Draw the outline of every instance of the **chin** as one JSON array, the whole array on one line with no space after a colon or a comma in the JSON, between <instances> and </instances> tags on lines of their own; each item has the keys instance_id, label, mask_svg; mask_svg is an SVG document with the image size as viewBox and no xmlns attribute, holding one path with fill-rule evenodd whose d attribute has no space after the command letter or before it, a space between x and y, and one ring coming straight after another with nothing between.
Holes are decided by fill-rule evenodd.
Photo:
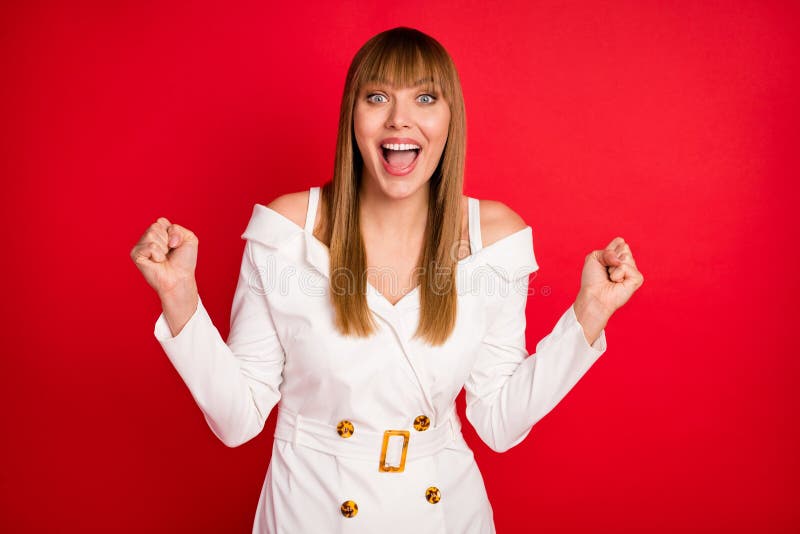
<instances>
[{"instance_id":1,"label":"chin","mask_svg":"<svg viewBox=\"0 0 800 534\"><path fill-rule=\"evenodd\" d=\"M377 180L379 188L383 191L385 195L397 199L406 198L415 194L422 188L428 186L429 178L422 179L422 180L412 177L407 176L399 177L384 174Z\"/></svg>"}]
</instances>

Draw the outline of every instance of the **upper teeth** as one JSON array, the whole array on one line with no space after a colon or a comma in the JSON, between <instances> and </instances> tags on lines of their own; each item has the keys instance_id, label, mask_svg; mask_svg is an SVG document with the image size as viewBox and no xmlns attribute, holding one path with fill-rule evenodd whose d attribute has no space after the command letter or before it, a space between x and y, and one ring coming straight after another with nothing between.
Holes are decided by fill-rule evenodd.
<instances>
[{"instance_id":1,"label":"upper teeth","mask_svg":"<svg viewBox=\"0 0 800 534\"><path fill-rule=\"evenodd\" d=\"M403 150L420 149L420 146L415 144L391 144L388 143L380 145L384 148L392 150Z\"/></svg>"}]
</instances>

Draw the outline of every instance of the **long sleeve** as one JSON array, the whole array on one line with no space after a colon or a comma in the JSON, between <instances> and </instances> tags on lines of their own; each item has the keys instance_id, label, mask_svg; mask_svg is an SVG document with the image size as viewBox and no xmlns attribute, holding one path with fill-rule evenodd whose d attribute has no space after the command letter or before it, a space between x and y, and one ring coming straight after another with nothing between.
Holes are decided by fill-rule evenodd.
<instances>
[{"instance_id":1,"label":"long sleeve","mask_svg":"<svg viewBox=\"0 0 800 534\"><path fill-rule=\"evenodd\" d=\"M190 391L212 431L226 446L235 447L253 438L261 431L270 412L279 400L285 354L278 338L265 295L258 289L265 286L253 259L251 243L246 241L239 277L232 304L230 333L225 343L200 300L194 313L178 335L173 337L162 311L155 324L154 335Z\"/></svg>"},{"instance_id":2,"label":"long sleeve","mask_svg":"<svg viewBox=\"0 0 800 534\"><path fill-rule=\"evenodd\" d=\"M593 345L589 344L571 305L562 315L551 332L539 342L533 355L528 354L525 341L527 291L529 282L526 275L502 287L496 303L498 307L491 315L493 320L480 346L478 357L465 385L466 395L466 416L482 440L495 452L503 452L519 444L531 432L532 426L556 406L606 349L605 329Z\"/></svg>"}]
</instances>

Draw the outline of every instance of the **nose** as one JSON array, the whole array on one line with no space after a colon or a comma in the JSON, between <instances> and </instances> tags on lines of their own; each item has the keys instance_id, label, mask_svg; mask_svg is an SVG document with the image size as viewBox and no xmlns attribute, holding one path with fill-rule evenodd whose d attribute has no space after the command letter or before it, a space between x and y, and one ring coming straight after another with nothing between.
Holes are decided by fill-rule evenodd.
<instances>
[{"instance_id":1,"label":"nose","mask_svg":"<svg viewBox=\"0 0 800 534\"><path fill-rule=\"evenodd\" d=\"M411 123L411 106L402 101L402 99L396 99L391 106L387 119L386 126L389 128L396 128L409 127Z\"/></svg>"}]
</instances>

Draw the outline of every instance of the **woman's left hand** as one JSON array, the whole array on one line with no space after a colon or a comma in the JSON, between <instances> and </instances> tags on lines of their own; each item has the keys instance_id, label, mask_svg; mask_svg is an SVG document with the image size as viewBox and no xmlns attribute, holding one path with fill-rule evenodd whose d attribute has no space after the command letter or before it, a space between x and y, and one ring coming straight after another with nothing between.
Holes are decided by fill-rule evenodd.
<instances>
[{"instance_id":1,"label":"woman's left hand","mask_svg":"<svg viewBox=\"0 0 800 534\"><path fill-rule=\"evenodd\" d=\"M632 295L644 282L644 278L637 268L629 246L622 237L615 237L605 249L592 251L586 258L581 277L581 287L580 292L589 297L604 310L607 317L611 316L614 312L628 301Z\"/></svg>"}]
</instances>

